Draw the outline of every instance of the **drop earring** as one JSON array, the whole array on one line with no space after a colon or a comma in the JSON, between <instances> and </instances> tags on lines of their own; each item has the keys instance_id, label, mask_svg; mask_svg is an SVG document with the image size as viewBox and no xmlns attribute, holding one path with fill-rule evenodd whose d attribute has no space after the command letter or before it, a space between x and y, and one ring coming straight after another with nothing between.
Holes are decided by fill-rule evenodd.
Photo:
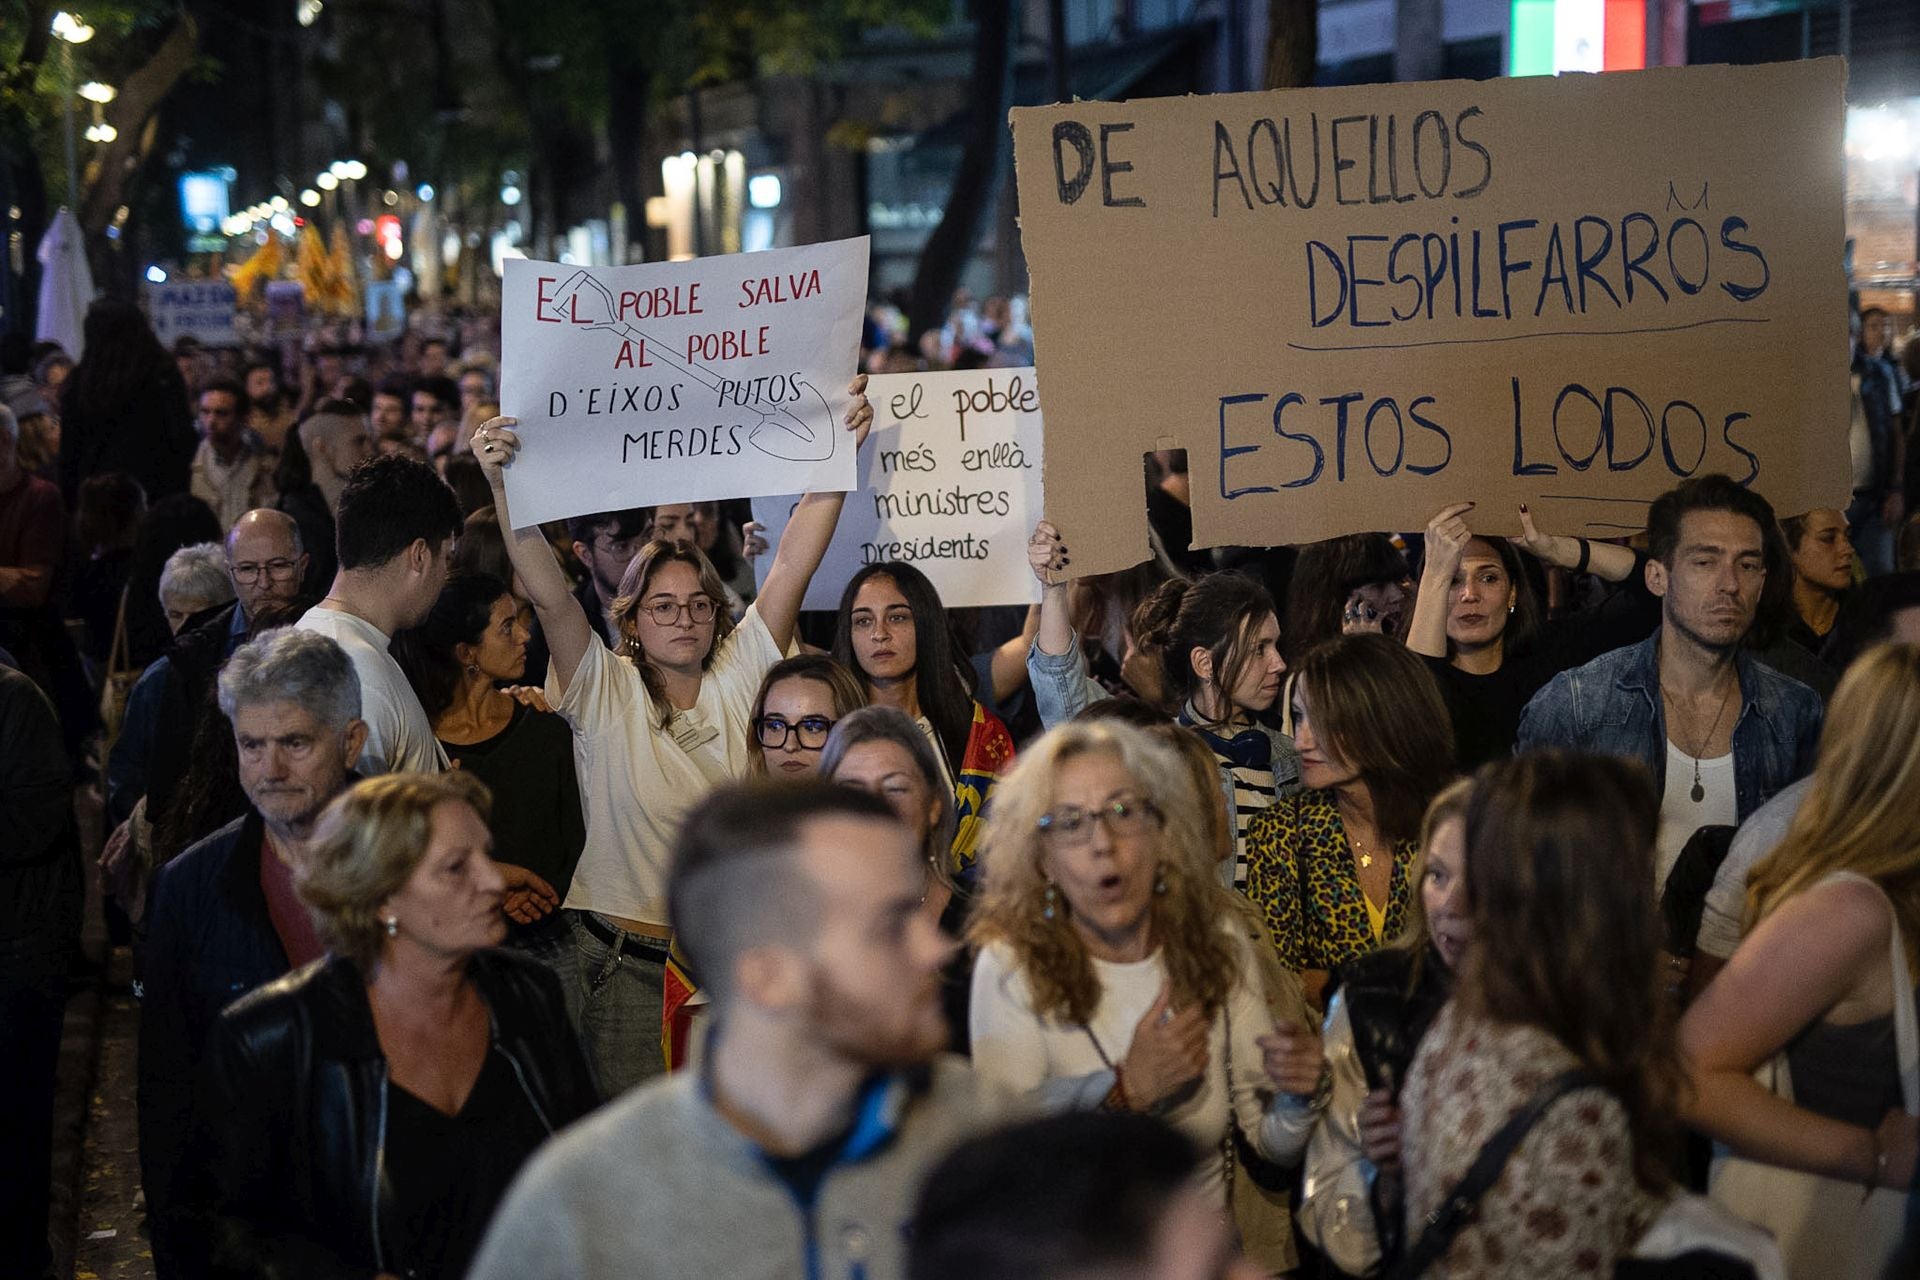
<instances>
[{"instance_id":1,"label":"drop earring","mask_svg":"<svg viewBox=\"0 0 1920 1280\"><path fill-rule=\"evenodd\" d=\"M1042 919L1051 923L1056 917L1057 888L1050 880L1046 886L1043 896L1043 904Z\"/></svg>"},{"instance_id":2,"label":"drop earring","mask_svg":"<svg viewBox=\"0 0 1920 1280\"><path fill-rule=\"evenodd\" d=\"M1165 895L1167 891L1167 885L1164 866L1156 870L1156 877L1154 885L1154 894L1159 895Z\"/></svg>"},{"instance_id":3,"label":"drop earring","mask_svg":"<svg viewBox=\"0 0 1920 1280\"><path fill-rule=\"evenodd\" d=\"M385 932L389 938L397 937L399 930L399 924L397 918L389 916L384 922Z\"/></svg>"}]
</instances>

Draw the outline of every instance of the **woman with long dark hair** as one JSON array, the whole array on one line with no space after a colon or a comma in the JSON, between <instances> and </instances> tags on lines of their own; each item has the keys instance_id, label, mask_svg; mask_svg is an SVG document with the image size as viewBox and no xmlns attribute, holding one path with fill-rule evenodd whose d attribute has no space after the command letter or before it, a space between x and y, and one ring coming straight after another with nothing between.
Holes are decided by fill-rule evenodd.
<instances>
[{"instance_id":1,"label":"woman with long dark hair","mask_svg":"<svg viewBox=\"0 0 1920 1280\"><path fill-rule=\"evenodd\" d=\"M1309 651L1343 633L1368 630L1399 638L1405 634L1406 615L1413 602L1413 584L1405 557L1387 534L1362 532L1313 543L1300 547L1288 589L1284 627L1286 652L1289 660L1297 660Z\"/></svg>"},{"instance_id":2,"label":"woman with long dark hair","mask_svg":"<svg viewBox=\"0 0 1920 1280\"><path fill-rule=\"evenodd\" d=\"M907 563L889 561L865 566L848 581L839 605L833 648L834 658L859 678L872 705L893 706L919 725L935 747L945 782L954 792L957 820L950 871L963 874L971 867L977 850L980 819L997 775L1014 760L1014 743L1004 724L975 699L970 686L971 666L961 664L944 605L926 576Z\"/></svg>"},{"instance_id":3,"label":"woman with long dark hair","mask_svg":"<svg viewBox=\"0 0 1920 1280\"><path fill-rule=\"evenodd\" d=\"M556 909L567 892L586 837L569 730L560 716L525 705L501 690L500 684L524 679L527 641L518 603L503 581L490 575L472 574L450 578L424 623L395 635L393 649L451 762L485 782L497 801L489 821L497 860L531 871L536 879L527 890L509 891L506 910L515 927L511 941L545 958L570 980L570 933Z\"/></svg>"},{"instance_id":4,"label":"woman with long dark hair","mask_svg":"<svg viewBox=\"0 0 1920 1280\"><path fill-rule=\"evenodd\" d=\"M1418 658L1384 635L1343 635L1309 653L1298 666L1293 688L1292 715L1304 789L1281 798L1255 818L1246 837L1249 897L1264 910L1283 964L1301 975L1309 1000L1318 1002L1330 969L1393 940L1402 932L1415 889L1412 873L1422 815L1433 798L1454 776L1452 738L1440 700Z\"/></svg>"},{"instance_id":5,"label":"woman with long dark hair","mask_svg":"<svg viewBox=\"0 0 1920 1280\"><path fill-rule=\"evenodd\" d=\"M84 323L84 353L62 390L61 484L70 506L75 502L82 479L108 471L120 471L139 483L151 504L187 488L191 461L198 444L188 390L173 359L160 344L142 310L135 304L108 298L92 303Z\"/></svg>"},{"instance_id":6,"label":"woman with long dark hair","mask_svg":"<svg viewBox=\"0 0 1920 1280\"><path fill-rule=\"evenodd\" d=\"M1522 535L1515 539L1476 536L1467 525L1475 504L1461 503L1442 508L1427 526L1421 582L1406 636L1407 647L1425 658L1448 710L1463 771L1512 754L1523 707L1553 676L1614 648L1642 640L1659 623L1658 602L1644 586L1642 557L1625 547L1539 533L1529 512L1521 508ZM1628 585L1620 606L1588 610L1548 621L1520 550L1548 565Z\"/></svg>"},{"instance_id":7,"label":"woman with long dark hair","mask_svg":"<svg viewBox=\"0 0 1920 1280\"><path fill-rule=\"evenodd\" d=\"M1442 1273L1495 1279L1613 1273L1672 1194L1683 1075L1658 955L1661 940L1653 874L1657 795L1644 768L1620 758L1548 751L1487 765L1477 776L1466 814L1466 896L1475 940L1459 970L1453 999L1428 1029L1409 1073L1402 1104L1407 1221L1414 1230L1440 1211L1478 1155L1508 1119L1571 1069L1585 1074L1541 1112L1443 1256Z\"/></svg>"}]
</instances>

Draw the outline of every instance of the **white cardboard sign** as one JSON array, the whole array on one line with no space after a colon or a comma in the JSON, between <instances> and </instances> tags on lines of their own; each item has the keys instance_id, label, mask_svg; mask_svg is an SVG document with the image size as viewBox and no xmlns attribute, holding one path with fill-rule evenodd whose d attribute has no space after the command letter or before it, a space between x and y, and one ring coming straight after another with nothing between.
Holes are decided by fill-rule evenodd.
<instances>
[{"instance_id":1,"label":"white cardboard sign","mask_svg":"<svg viewBox=\"0 0 1920 1280\"><path fill-rule=\"evenodd\" d=\"M509 258L503 274L502 412L518 419L523 451L506 473L512 518L518 526L632 506L854 487L853 441L842 425L858 354L867 284L868 240L864 237L810 246L667 263L597 269Z\"/></svg>"},{"instance_id":2,"label":"white cardboard sign","mask_svg":"<svg viewBox=\"0 0 1920 1280\"><path fill-rule=\"evenodd\" d=\"M191 337L208 346L233 346L240 342L235 329L236 296L233 287L224 281L183 280L144 285L150 320L162 346L170 347L180 337Z\"/></svg>"},{"instance_id":3,"label":"white cardboard sign","mask_svg":"<svg viewBox=\"0 0 1920 1280\"><path fill-rule=\"evenodd\" d=\"M1040 588L1027 564L1025 542L1042 511L1042 420L1038 387L1033 368L872 376L867 393L876 413L875 426L859 458L859 490L849 494L833 541L807 592L803 608L833 610L848 579L864 565L893 559L910 563L927 575L948 607L1028 604L1038 600ZM756 498L752 509L770 544L777 545L797 498ZM773 556L757 561L757 576L763 583Z\"/></svg>"}]
</instances>

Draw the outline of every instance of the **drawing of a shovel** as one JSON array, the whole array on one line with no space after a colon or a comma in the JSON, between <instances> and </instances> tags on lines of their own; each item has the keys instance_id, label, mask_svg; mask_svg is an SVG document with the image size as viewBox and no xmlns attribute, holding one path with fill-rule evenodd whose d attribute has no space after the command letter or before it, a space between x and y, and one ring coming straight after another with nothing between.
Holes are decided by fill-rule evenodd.
<instances>
[{"instance_id":1,"label":"drawing of a shovel","mask_svg":"<svg viewBox=\"0 0 1920 1280\"><path fill-rule=\"evenodd\" d=\"M695 361L680 359L672 350L629 323L619 320L613 292L583 269L567 279L549 299L547 317L582 328L605 331L644 342L650 356L659 359L718 394L724 379ZM760 415L748 430L748 442L767 455L794 462L817 462L831 457L834 448L833 417L830 405L810 383L796 378L796 386L804 389L818 403L817 421L808 421L785 407L751 408L746 411ZM806 406L809 417L815 416L812 406Z\"/></svg>"}]
</instances>

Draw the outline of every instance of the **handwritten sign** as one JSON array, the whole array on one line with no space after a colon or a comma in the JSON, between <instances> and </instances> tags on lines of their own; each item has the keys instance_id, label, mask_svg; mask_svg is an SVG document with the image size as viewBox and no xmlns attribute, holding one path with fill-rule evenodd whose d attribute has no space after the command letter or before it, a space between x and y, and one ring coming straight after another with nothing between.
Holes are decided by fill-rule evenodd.
<instances>
[{"instance_id":1,"label":"handwritten sign","mask_svg":"<svg viewBox=\"0 0 1920 1280\"><path fill-rule=\"evenodd\" d=\"M191 337L209 346L232 346L240 342L235 330L236 291L227 282L182 280L144 286L148 313L156 335L164 346L170 347L180 337Z\"/></svg>"},{"instance_id":2,"label":"handwritten sign","mask_svg":"<svg viewBox=\"0 0 1920 1280\"><path fill-rule=\"evenodd\" d=\"M803 608L835 610L845 583L863 565L894 559L911 563L925 572L949 607L1025 604L1039 600L1039 586L1027 565L1025 542L1041 513L1042 417L1034 369L1012 369L873 376L867 389L877 420L859 460L859 490L849 495L829 551L809 588ZM752 507L771 544L777 545L796 498L757 499ZM773 558L763 555L755 566L762 582Z\"/></svg>"},{"instance_id":3,"label":"handwritten sign","mask_svg":"<svg viewBox=\"0 0 1920 1280\"><path fill-rule=\"evenodd\" d=\"M1121 569L1148 555L1139 456L1157 447L1188 450L1197 545L1270 545L1361 531L1417 529L1445 502L1475 499L1481 532L1517 533L1517 504L1531 503L1546 529L1606 536L1642 528L1648 502L1683 477L1719 470L1755 487L1784 515L1848 502L1846 284L1842 271L1843 62L1826 59L1771 65L1289 91L1016 109L1012 114L1024 248L1032 275L1036 348L1048 389L1047 503L1081 574Z\"/></svg>"},{"instance_id":4,"label":"handwritten sign","mask_svg":"<svg viewBox=\"0 0 1920 1280\"><path fill-rule=\"evenodd\" d=\"M503 280L502 406L517 419L524 449L506 475L512 517L521 526L579 514L649 504L853 488L855 469L852 441L842 424L857 360L866 290L868 243L865 237L799 248L642 266L590 268L508 259Z\"/></svg>"}]
</instances>

